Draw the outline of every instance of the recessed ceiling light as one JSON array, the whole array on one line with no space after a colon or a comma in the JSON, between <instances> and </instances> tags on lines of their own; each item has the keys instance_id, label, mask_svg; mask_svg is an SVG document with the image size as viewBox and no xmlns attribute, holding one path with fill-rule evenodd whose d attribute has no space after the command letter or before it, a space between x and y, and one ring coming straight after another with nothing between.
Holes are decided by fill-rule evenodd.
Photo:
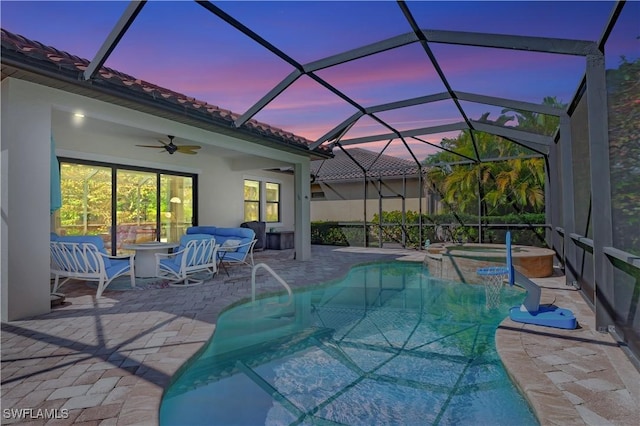
<instances>
[{"instance_id":1,"label":"recessed ceiling light","mask_svg":"<svg viewBox=\"0 0 640 426\"><path fill-rule=\"evenodd\" d=\"M85 116L84 114L80 113L75 113L74 116L80 118L84 118Z\"/></svg>"}]
</instances>

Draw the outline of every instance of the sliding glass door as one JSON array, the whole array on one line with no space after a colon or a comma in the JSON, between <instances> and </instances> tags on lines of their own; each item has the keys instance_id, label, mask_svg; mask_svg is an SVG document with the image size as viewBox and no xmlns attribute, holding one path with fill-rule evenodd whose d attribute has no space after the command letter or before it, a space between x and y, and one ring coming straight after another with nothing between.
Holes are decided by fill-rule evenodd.
<instances>
[{"instance_id":1,"label":"sliding glass door","mask_svg":"<svg viewBox=\"0 0 640 426\"><path fill-rule=\"evenodd\" d=\"M120 169L117 172L117 180L116 184L117 190L116 227L117 231L116 236L117 252L121 252L124 245L148 242L157 240L157 173L124 170Z\"/></svg>"},{"instance_id":2,"label":"sliding glass door","mask_svg":"<svg viewBox=\"0 0 640 426\"><path fill-rule=\"evenodd\" d=\"M99 235L110 245L110 233L112 225L112 168L94 165L61 163L61 180L62 206L55 214L55 232L61 235Z\"/></svg>"},{"instance_id":3,"label":"sliding glass door","mask_svg":"<svg viewBox=\"0 0 640 426\"><path fill-rule=\"evenodd\" d=\"M160 232L160 241L167 242L179 242L180 237L186 233L186 229L194 223L193 210L193 179L189 177L162 174L160 177L160 202L161 208L160 221L161 225Z\"/></svg>"},{"instance_id":4,"label":"sliding glass door","mask_svg":"<svg viewBox=\"0 0 640 426\"><path fill-rule=\"evenodd\" d=\"M121 254L127 252L123 245L154 241L179 242L180 238L196 220L194 216L196 201L194 197L197 180L197 175L182 175L162 170L148 169L70 159L59 159L61 167L62 207L54 216L55 232L62 235L97 235L101 236L108 251L113 254Z\"/></svg>"}]
</instances>

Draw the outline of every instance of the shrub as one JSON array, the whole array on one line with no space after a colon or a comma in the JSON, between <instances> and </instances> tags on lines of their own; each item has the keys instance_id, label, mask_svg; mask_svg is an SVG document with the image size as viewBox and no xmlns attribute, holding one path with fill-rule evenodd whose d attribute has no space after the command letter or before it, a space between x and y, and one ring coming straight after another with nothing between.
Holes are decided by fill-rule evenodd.
<instances>
[{"instance_id":1,"label":"shrub","mask_svg":"<svg viewBox=\"0 0 640 426\"><path fill-rule=\"evenodd\" d=\"M407 211L403 225L401 211L391 211L382 213L382 228L380 224L378 214L374 215L374 219L367 227L368 238L370 245L377 245L380 231L384 242L390 242L402 244L404 234L404 245L408 248L417 248L424 245L425 241L436 242L448 241L471 242L478 242L478 227L469 225L477 223L477 216L461 214L422 215L422 239L420 235L419 221L420 215L412 211ZM484 227L482 231L482 242L491 243L504 243L507 230L511 231L513 244L527 245L545 247L545 214L524 213L499 216L482 217L483 224L504 224L504 226L492 228ZM362 224L352 224L346 225L338 222L320 221L311 223L311 244L347 246L363 246L365 231ZM514 227L510 228L508 224L528 224L529 228Z\"/></svg>"}]
</instances>

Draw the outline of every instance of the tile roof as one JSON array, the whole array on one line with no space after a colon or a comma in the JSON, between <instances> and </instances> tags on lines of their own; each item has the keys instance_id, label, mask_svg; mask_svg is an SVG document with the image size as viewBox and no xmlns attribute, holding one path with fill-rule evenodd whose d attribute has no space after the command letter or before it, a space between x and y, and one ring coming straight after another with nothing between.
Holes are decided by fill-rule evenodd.
<instances>
[{"instance_id":1,"label":"tile roof","mask_svg":"<svg viewBox=\"0 0 640 426\"><path fill-rule=\"evenodd\" d=\"M159 86L107 67L102 67L91 81L83 81L82 76L90 61L13 33L0 28L2 44L2 65L25 66L30 70L45 72L48 75L96 90L103 89L129 98L133 97L140 102L151 103L155 106L173 109L178 108L196 117L200 117L216 125L243 133L249 132L253 136L273 139L278 143L307 151L312 141L281 129L253 119L249 120L239 128L234 127L234 122L240 115L231 111ZM321 146L312 152L326 156L330 154L330 150Z\"/></svg>"},{"instance_id":2,"label":"tile roof","mask_svg":"<svg viewBox=\"0 0 640 426\"><path fill-rule=\"evenodd\" d=\"M368 176L402 177L406 172L406 176L415 176L419 173L419 169L414 161L391 156L383 154L378 157L378 153L360 148L351 148L346 150L355 160L367 170ZM351 158L341 150L335 150L333 158L325 160L316 160L311 162L311 171L315 178L315 182L363 179L364 175L362 169L355 164Z\"/></svg>"}]
</instances>

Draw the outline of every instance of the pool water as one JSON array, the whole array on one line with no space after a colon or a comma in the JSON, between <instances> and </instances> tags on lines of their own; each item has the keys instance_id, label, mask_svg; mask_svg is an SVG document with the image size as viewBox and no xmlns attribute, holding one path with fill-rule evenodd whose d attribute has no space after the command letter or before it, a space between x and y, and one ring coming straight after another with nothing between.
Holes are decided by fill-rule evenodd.
<instances>
[{"instance_id":1,"label":"pool water","mask_svg":"<svg viewBox=\"0 0 640 426\"><path fill-rule=\"evenodd\" d=\"M511 382L496 353L494 337L497 326L507 316L509 307L522 303L524 292L507 286L501 292L498 306L487 307L484 286L450 282L430 277L422 264L406 262L385 262L354 267L345 279L330 286L296 293L292 301L282 295L231 308L220 317L213 338L199 357L189 364L164 395L160 411L160 425L452 425L538 425L537 421L525 400Z\"/></svg>"}]
</instances>

